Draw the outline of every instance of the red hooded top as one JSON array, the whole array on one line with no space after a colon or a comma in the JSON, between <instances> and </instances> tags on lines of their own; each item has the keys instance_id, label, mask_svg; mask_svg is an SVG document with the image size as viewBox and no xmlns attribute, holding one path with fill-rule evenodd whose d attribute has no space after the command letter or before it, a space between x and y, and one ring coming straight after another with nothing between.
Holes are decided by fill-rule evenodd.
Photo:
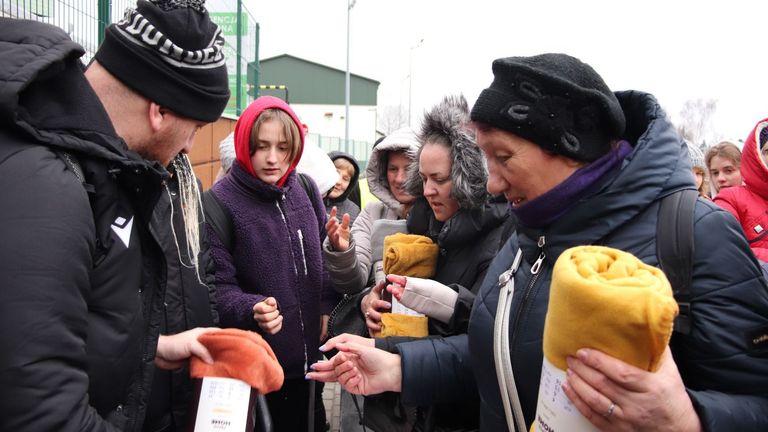
<instances>
[{"instance_id":1,"label":"red hooded top","mask_svg":"<svg viewBox=\"0 0 768 432\"><path fill-rule=\"evenodd\" d=\"M236 158L242 167L252 176L257 177L251 162L250 147L250 137L253 126L259 115L267 109L276 108L286 112L292 119L296 125L299 132L300 140L300 146L296 156L284 174L276 184L279 188L283 186L289 174L293 171L300 160L303 151L304 143L304 135L300 121L297 116L287 103L280 99L272 96L262 96L257 99L247 107L238 120L235 126L235 134L234 134Z\"/></svg>"},{"instance_id":2,"label":"red hooded top","mask_svg":"<svg viewBox=\"0 0 768 432\"><path fill-rule=\"evenodd\" d=\"M715 203L732 213L740 223L749 242L752 250L760 261L768 262L768 168L761 158L759 134L762 130L768 126L768 119L764 119L758 123L747 138L742 151L741 170L744 185L721 189L714 199Z\"/></svg>"}]
</instances>

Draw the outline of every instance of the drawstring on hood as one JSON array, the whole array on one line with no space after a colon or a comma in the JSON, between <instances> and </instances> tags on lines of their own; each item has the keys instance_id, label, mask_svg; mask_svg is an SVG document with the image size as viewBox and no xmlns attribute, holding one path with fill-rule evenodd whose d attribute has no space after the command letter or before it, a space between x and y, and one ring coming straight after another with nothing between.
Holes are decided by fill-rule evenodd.
<instances>
[{"instance_id":1,"label":"drawstring on hood","mask_svg":"<svg viewBox=\"0 0 768 432\"><path fill-rule=\"evenodd\" d=\"M289 115L297 127L300 139L300 145L295 157L282 177L275 183L279 187L283 186L289 175L300 161L304 146L304 135L301 123L297 116L287 103L280 99L272 96L262 96L249 105L239 118L235 126L235 146L236 158L240 165L253 177L257 177L252 165L250 150L250 137L253 126L259 116L267 109L280 109Z\"/></svg>"}]
</instances>

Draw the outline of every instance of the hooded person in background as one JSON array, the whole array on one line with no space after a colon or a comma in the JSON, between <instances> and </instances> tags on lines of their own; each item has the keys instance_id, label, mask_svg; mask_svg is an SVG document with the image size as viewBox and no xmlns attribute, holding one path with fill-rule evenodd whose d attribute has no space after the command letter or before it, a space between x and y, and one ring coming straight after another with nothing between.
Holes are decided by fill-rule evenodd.
<instances>
[{"instance_id":1,"label":"hooded person in background","mask_svg":"<svg viewBox=\"0 0 768 432\"><path fill-rule=\"evenodd\" d=\"M236 157L235 153L234 138L234 131L219 142L219 154L220 168L214 181L215 184L222 179L225 175L229 173Z\"/></svg>"},{"instance_id":2,"label":"hooded person in background","mask_svg":"<svg viewBox=\"0 0 768 432\"><path fill-rule=\"evenodd\" d=\"M648 265L658 266L656 231L661 200L671 194L695 188L686 147L654 97L638 91L612 92L592 67L566 54L544 54L536 56L500 58L493 62L494 81L480 95L470 114L477 128L477 140L488 165L487 191L505 195L518 219L517 230L493 260L473 307L467 335L401 343L397 355L355 344L337 344L333 338L325 346L342 351L330 361L313 365L309 378L340 381L349 392L366 394L400 390L403 402L411 404L466 400L481 400L480 431L526 430L536 421L536 430L546 430L535 416L543 361L543 337L554 264L565 250L580 245L603 245L631 253ZM582 347L568 355L566 379L558 386L576 410L599 430L696 431L713 430L768 431L768 336L768 285L737 223L730 214L707 200L696 199L693 220L694 253L692 258L690 292L690 332L675 331L655 373L639 368L590 347ZM499 305L500 285L506 287L514 281L510 302ZM494 328L509 311L509 334L495 333ZM500 385L500 374L514 381L516 389ZM502 391L512 400L518 404L503 403ZM496 366L495 358L512 369ZM591 330L611 332L611 328Z\"/></svg>"},{"instance_id":3,"label":"hooded person in background","mask_svg":"<svg viewBox=\"0 0 768 432\"><path fill-rule=\"evenodd\" d=\"M158 1L139 1L119 23L108 26L104 41L86 72L79 59L85 51L57 27L31 21L0 18L0 35L4 60L0 65L0 209L0 321L4 354L0 359L0 382L4 383L0 403L0 430L142 430L155 366L176 370L193 354L211 362L210 354L197 340L202 328L167 336L160 334L166 279L162 246L171 234L171 219L151 219L169 174L165 168L177 154L189 152L199 127L219 118L230 96L220 29L211 20L202 2ZM190 208L199 208L199 200L192 200Z\"/></svg>"},{"instance_id":4,"label":"hooded person in background","mask_svg":"<svg viewBox=\"0 0 768 432\"><path fill-rule=\"evenodd\" d=\"M768 118L759 122L748 136L743 146L740 169L744 185L735 186L721 189L715 198L714 202L731 213L740 223L752 250L758 259L768 264L768 211L768 166L765 159L768 154Z\"/></svg>"},{"instance_id":5,"label":"hooded person in background","mask_svg":"<svg viewBox=\"0 0 768 432\"><path fill-rule=\"evenodd\" d=\"M698 147L686 141L684 142L687 146L692 166L692 172L695 178L696 188L699 193L699 196L706 199L710 199L709 186L709 179L703 153Z\"/></svg>"},{"instance_id":6,"label":"hooded person in background","mask_svg":"<svg viewBox=\"0 0 768 432\"><path fill-rule=\"evenodd\" d=\"M329 236L323 244L323 253L330 277L338 292L349 294L358 293L367 287L371 286L374 278L371 245L371 239L374 222L381 219L392 220L405 219L415 199L404 188L408 169L414 158L419 145L416 135L410 128L403 128L394 132L382 140L372 151L366 170L366 177L371 193L381 201L367 204L350 228L349 217L345 217L332 209L325 228ZM337 215L342 216L339 221Z\"/></svg>"},{"instance_id":7,"label":"hooded person in background","mask_svg":"<svg viewBox=\"0 0 768 432\"><path fill-rule=\"evenodd\" d=\"M316 359L329 314L338 299L328 281L323 267L321 244L324 237L325 212L318 189L310 178L311 191L305 191L295 169L303 153L303 136L297 116L286 103L275 97L263 96L251 103L242 114L235 127L235 143L236 159L229 174L213 186L211 190L231 216L234 244L228 250L209 222L207 226L215 268L217 308L222 326L255 331L262 335L272 348L285 373L285 382L281 389L266 396L275 431L301 431L307 428L310 393L310 384L303 377L310 363ZM315 431L325 428L325 412L321 403L314 406Z\"/></svg>"},{"instance_id":8,"label":"hooded person in background","mask_svg":"<svg viewBox=\"0 0 768 432\"><path fill-rule=\"evenodd\" d=\"M356 188L359 177L359 167L354 157L346 153L339 151L333 151L328 154L334 165L339 175L339 178L335 185L330 189L325 197L324 202L328 214L335 206L337 215L349 214L349 224L352 226L360 211L360 207L349 199L351 192Z\"/></svg>"}]
</instances>

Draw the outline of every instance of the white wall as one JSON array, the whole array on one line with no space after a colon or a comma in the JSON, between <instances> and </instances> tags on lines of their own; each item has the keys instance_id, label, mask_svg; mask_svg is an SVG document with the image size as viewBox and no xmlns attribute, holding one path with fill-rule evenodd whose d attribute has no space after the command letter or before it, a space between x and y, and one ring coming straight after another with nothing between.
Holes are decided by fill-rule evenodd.
<instances>
[{"instance_id":1,"label":"white wall","mask_svg":"<svg viewBox=\"0 0 768 432\"><path fill-rule=\"evenodd\" d=\"M343 141L345 134L345 105L291 104L291 108L296 112L302 122L308 125L310 134L316 134L328 137L338 137ZM349 139L358 141L375 142L376 138L376 128L377 112L375 106L368 106L350 105Z\"/></svg>"}]
</instances>

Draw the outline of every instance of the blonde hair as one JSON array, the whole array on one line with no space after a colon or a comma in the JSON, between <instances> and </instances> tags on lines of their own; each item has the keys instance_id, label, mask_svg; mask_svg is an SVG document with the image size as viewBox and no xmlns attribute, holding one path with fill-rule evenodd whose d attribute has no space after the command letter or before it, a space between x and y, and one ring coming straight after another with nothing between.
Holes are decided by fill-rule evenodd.
<instances>
[{"instance_id":1,"label":"blonde hair","mask_svg":"<svg viewBox=\"0 0 768 432\"><path fill-rule=\"evenodd\" d=\"M355 173L355 168L352 163L348 160L344 158L338 158L333 161L335 168L342 170L345 170L350 177L353 177Z\"/></svg>"},{"instance_id":2,"label":"blonde hair","mask_svg":"<svg viewBox=\"0 0 768 432\"><path fill-rule=\"evenodd\" d=\"M201 225L200 216L205 221L202 205L202 201L196 177L187 154L181 153L176 156L172 162L174 174L177 180L180 199L180 206L186 239L186 255L190 260L186 263L179 244L174 222L174 198L165 181L164 184L170 203L170 228L175 243L180 265L186 268L194 268L199 283L204 284L201 277L199 257L200 253L200 229Z\"/></svg>"},{"instance_id":3,"label":"blonde hair","mask_svg":"<svg viewBox=\"0 0 768 432\"><path fill-rule=\"evenodd\" d=\"M249 155L253 155L256 150L256 143L258 139L258 132L262 124L271 120L276 120L283 125L283 131L287 142L292 143L291 151L289 157L289 163L294 160L301 146L301 139L298 127L290 115L282 110L275 108L269 108L262 112L255 121L251 130L249 142Z\"/></svg>"},{"instance_id":4,"label":"blonde hair","mask_svg":"<svg viewBox=\"0 0 768 432\"><path fill-rule=\"evenodd\" d=\"M702 176L702 182L698 189L699 195L702 197L710 198L709 179L708 170L699 166L695 166L691 169L694 173Z\"/></svg>"},{"instance_id":5,"label":"blonde hair","mask_svg":"<svg viewBox=\"0 0 768 432\"><path fill-rule=\"evenodd\" d=\"M710 164L712 159L716 156L727 159L733 162L737 169L740 167L741 157L741 150L734 144L727 141L723 141L708 150L705 157L705 161L707 170L711 170Z\"/></svg>"}]
</instances>

